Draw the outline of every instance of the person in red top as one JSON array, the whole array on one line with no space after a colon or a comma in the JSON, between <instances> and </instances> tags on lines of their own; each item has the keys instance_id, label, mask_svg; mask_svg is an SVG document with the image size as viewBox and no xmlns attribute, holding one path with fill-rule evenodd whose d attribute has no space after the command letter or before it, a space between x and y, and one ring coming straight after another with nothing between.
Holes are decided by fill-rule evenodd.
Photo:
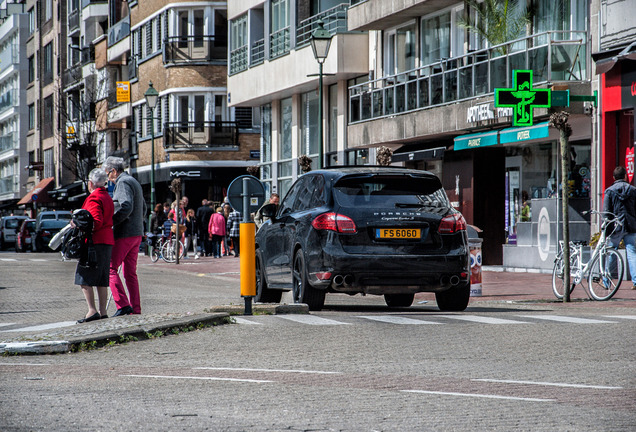
<instances>
[{"instance_id":1,"label":"person in red top","mask_svg":"<svg viewBox=\"0 0 636 432\"><path fill-rule=\"evenodd\" d=\"M112 248L114 244L113 224L114 204L105 187L108 180L108 174L101 168L95 168L89 174L88 189L90 194L83 203L82 208L90 212L93 218L93 226L92 239L97 259L97 266L86 266L78 264L75 276L75 284L81 286L88 306L88 311L85 318L78 320L78 324L105 318L108 318L106 309L107 305L109 284L109 273ZM96 287L99 301L99 312L95 309L94 287Z\"/></svg>"}]
</instances>

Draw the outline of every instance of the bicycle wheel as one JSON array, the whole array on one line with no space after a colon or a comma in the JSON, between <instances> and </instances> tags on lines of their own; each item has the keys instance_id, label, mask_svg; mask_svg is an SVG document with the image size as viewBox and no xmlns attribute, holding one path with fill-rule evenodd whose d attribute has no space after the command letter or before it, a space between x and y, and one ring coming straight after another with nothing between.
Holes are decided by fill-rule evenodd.
<instances>
[{"instance_id":1,"label":"bicycle wheel","mask_svg":"<svg viewBox=\"0 0 636 432\"><path fill-rule=\"evenodd\" d=\"M564 297L565 293L564 272L564 262L563 257L561 254L555 261L552 274L552 286L553 292L556 298L560 300ZM578 255L578 251L574 250L570 256L570 274L575 273L575 268L577 260ZM572 281L570 277L570 287L569 285L570 294L573 288L571 285Z\"/></svg>"},{"instance_id":2,"label":"bicycle wheel","mask_svg":"<svg viewBox=\"0 0 636 432\"><path fill-rule=\"evenodd\" d=\"M167 262L172 263L176 261L176 247L177 243L176 238L168 241L163 245L161 253L163 259ZM179 240L179 248L180 246L179 256L180 260L183 256L184 252L184 248L183 243Z\"/></svg>"},{"instance_id":3,"label":"bicycle wheel","mask_svg":"<svg viewBox=\"0 0 636 432\"><path fill-rule=\"evenodd\" d=\"M593 260L590 266L590 271L588 279L589 292L593 299L600 301L609 300L615 294L623 280L625 267L622 257L619 252L614 249L607 249Z\"/></svg>"},{"instance_id":4,"label":"bicycle wheel","mask_svg":"<svg viewBox=\"0 0 636 432\"><path fill-rule=\"evenodd\" d=\"M158 261L158 260L160 256L160 249L157 247L151 247L151 255L150 253L151 260L153 263Z\"/></svg>"}]
</instances>

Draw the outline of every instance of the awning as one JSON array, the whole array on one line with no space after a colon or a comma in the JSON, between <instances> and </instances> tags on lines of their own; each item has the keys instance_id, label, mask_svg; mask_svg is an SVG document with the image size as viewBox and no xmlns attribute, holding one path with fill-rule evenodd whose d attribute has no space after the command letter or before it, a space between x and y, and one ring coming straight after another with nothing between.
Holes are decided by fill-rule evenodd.
<instances>
[{"instance_id":1,"label":"awning","mask_svg":"<svg viewBox=\"0 0 636 432\"><path fill-rule=\"evenodd\" d=\"M632 42L631 44L623 48L622 47L601 52L592 53L592 57L596 65L596 74L599 75L609 72L616 64L620 60L636 60L636 42Z\"/></svg>"},{"instance_id":2,"label":"awning","mask_svg":"<svg viewBox=\"0 0 636 432\"><path fill-rule=\"evenodd\" d=\"M459 150L472 149L495 145L498 144L498 131L490 131L488 132L480 133L463 135L459 136L454 139L454 149L455 151Z\"/></svg>"},{"instance_id":3,"label":"awning","mask_svg":"<svg viewBox=\"0 0 636 432\"><path fill-rule=\"evenodd\" d=\"M55 179L54 177L50 177L40 181L33 190L26 194L17 204L18 205L28 204L32 202L43 203L47 203L52 202L51 198L48 195L48 191L52 189L54 185Z\"/></svg>"},{"instance_id":4,"label":"awning","mask_svg":"<svg viewBox=\"0 0 636 432\"><path fill-rule=\"evenodd\" d=\"M438 147L436 148L419 150L411 151L406 151L398 153L394 153L392 156L392 162L402 162L424 160L439 160L443 159L445 147Z\"/></svg>"},{"instance_id":5,"label":"awning","mask_svg":"<svg viewBox=\"0 0 636 432\"><path fill-rule=\"evenodd\" d=\"M532 126L517 128L506 128L499 131L499 141L501 144L521 142L526 141L543 138L547 138L549 135L549 126L548 122L543 122Z\"/></svg>"},{"instance_id":6,"label":"awning","mask_svg":"<svg viewBox=\"0 0 636 432\"><path fill-rule=\"evenodd\" d=\"M71 197L79 194L83 192L84 185L83 181L75 181L75 182L62 186L49 192L49 196L59 201L67 200Z\"/></svg>"}]
</instances>

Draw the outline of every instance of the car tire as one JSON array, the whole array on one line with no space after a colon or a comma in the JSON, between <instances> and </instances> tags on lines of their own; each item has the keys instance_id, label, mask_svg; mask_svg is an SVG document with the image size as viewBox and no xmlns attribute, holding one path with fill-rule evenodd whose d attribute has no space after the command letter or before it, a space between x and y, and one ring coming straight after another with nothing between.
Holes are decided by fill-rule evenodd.
<instances>
[{"instance_id":1,"label":"car tire","mask_svg":"<svg viewBox=\"0 0 636 432\"><path fill-rule=\"evenodd\" d=\"M464 311L468 305L470 297L470 282L461 283L442 292L436 292L435 295L437 304L440 311Z\"/></svg>"},{"instance_id":2,"label":"car tire","mask_svg":"<svg viewBox=\"0 0 636 432\"><path fill-rule=\"evenodd\" d=\"M414 300L414 294L413 293L409 294L385 294L384 297L386 303L388 307L410 307Z\"/></svg>"},{"instance_id":3,"label":"car tire","mask_svg":"<svg viewBox=\"0 0 636 432\"><path fill-rule=\"evenodd\" d=\"M306 269L304 255L302 250L298 250L294 256L292 271L292 292L294 303L304 303L308 305L310 311L319 311L324 307L325 297L325 291L316 289L309 284L306 274Z\"/></svg>"},{"instance_id":4,"label":"car tire","mask_svg":"<svg viewBox=\"0 0 636 432\"><path fill-rule=\"evenodd\" d=\"M282 296L282 291L280 290L269 289L265 278L264 269L261 256L257 253L255 260L256 291L255 302L264 303L280 303Z\"/></svg>"}]
</instances>

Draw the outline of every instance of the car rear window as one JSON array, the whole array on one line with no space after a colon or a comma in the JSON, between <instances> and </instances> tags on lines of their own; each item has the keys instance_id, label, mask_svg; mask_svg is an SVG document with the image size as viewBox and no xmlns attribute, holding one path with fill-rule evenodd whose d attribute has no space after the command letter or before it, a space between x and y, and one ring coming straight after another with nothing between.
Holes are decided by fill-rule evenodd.
<instances>
[{"instance_id":1,"label":"car rear window","mask_svg":"<svg viewBox=\"0 0 636 432\"><path fill-rule=\"evenodd\" d=\"M407 208L430 207L450 207L449 201L439 179L432 177L404 175L374 175L370 176L351 176L340 179L334 186L334 195L339 204L344 207L360 206L365 207L378 207L395 206Z\"/></svg>"},{"instance_id":2,"label":"car rear window","mask_svg":"<svg viewBox=\"0 0 636 432\"><path fill-rule=\"evenodd\" d=\"M8 219L7 222L6 227L10 229L16 229L18 226L23 220L17 219Z\"/></svg>"},{"instance_id":3,"label":"car rear window","mask_svg":"<svg viewBox=\"0 0 636 432\"><path fill-rule=\"evenodd\" d=\"M68 222L64 220L45 220L41 222L41 228L44 229L53 229L62 228L68 224Z\"/></svg>"}]
</instances>

